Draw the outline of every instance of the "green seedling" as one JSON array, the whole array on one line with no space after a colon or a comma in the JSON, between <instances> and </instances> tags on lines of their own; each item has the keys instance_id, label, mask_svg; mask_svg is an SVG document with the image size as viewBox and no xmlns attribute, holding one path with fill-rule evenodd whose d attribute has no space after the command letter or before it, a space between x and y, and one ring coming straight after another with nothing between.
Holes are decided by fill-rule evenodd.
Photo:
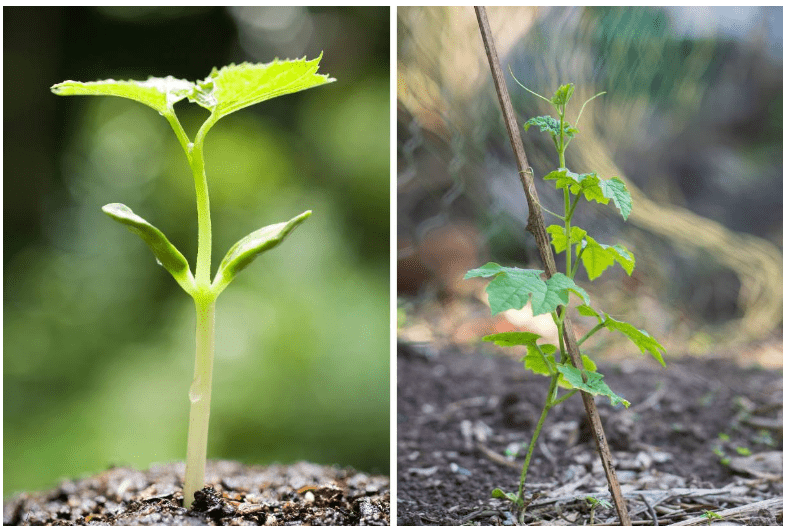
<instances>
[{"instance_id":1,"label":"green seedling","mask_svg":"<svg viewBox=\"0 0 786 529\"><path fill-rule=\"evenodd\" d=\"M578 133L577 124L586 105L600 93L585 101L573 125L566 120L566 107L574 92L574 84L561 85L552 98L547 98L530 90L519 83L527 91L548 102L556 110L557 116L540 116L529 119L524 125L525 132L533 125L550 134L558 155L559 168L544 175L544 180L553 182L563 192L564 210L562 215L547 211L562 222L546 227L556 253L565 252L565 273L559 272L544 280L543 271L502 266L492 262L467 272L464 279L491 278L486 290L492 315L511 309L521 309L529 302L534 315L550 314L558 329L559 346L539 342L542 336L529 332L505 332L486 336L482 339L503 346L526 346L528 352L521 360L527 370L551 378L544 406L525 456L517 494L494 488L493 497L508 499L521 510L525 507L525 481L535 445L549 411L580 391L609 398L612 404L628 407L630 403L610 389L591 357L581 354L582 366L574 367L570 361L563 335L565 318L571 294L580 301L576 309L581 316L594 318L597 323L577 342L579 346L602 329L619 332L632 341L643 354L650 354L665 368L664 347L646 332L593 307L586 291L573 281L580 264L584 267L590 280L596 279L609 267L618 263L629 276L633 271L636 262L633 253L620 243L611 245L600 242L571 222L580 199L605 204L613 203L625 221L632 210L631 196L622 180L617 177L605 179L594 172L578 174L566 168L565 153L567 146ZM559 395L560 387L568 392Z\"/></svg>"},{"instance_id":2,"label":"green seedling","mask_svg":"<svg viewBox=\"0 0 786 529\"><path fill-rule=\"evenodd\" d=\"M204 486L214 351L215 303L219 295L240 272L262 253L275 247L310 215L312 211L306 211L288 221L266 226L244 237L230 248L211 281L212 236L208 188L203 150L206 134L222 118L240 109L283 95L289 94L335 81L327 75L317 74L322 55L313 60L278 60L265 64L233 64L213 71L203 80L193 82L168 76L164 78L152 77L145 81L116 81L111 79L93 82L64 81L50 88L57 95L96 95L128 98L153 108L169 122L186 156L195 183L198 226L198 247L195 274L191 270L188 262L163 233L123 204L108 204L102 208L105 213L141 237L153 252L157 262L167 270L194 301L196 312L196 354L194 378L188 394L191 404L187 446L187 458L183 490L185 507L190 508L196 491ZM208 110L210 114L201 126L192 142L181 125L174 110L175 103L185 99Z\"/></svg>"},{"instance_id":3,"label":"green seedling","mask_svg":"<svg viewBox=\"0 0 786 529\"><path fill-rule=\"evenodd\" d=\"M709 510L705 510L703 514L700 516L707 519L707 525L712 525L712 522L716 520L722 520L723 516L719 515L719 514Z\"/></svg>"},{"instance_id":4,"label":"green seedling","mask_svg":"<svg viewBox=\"0 0 786 529\"><path fill-rule=\"evenodd\" d=\"M592 496L585 497L585 499L590 506L590 516L589 525L594 525L594 517L595 511L598 507L607 508L611 508L611 503L604 499L599 499Z\"/></svg>"}]
</instances>

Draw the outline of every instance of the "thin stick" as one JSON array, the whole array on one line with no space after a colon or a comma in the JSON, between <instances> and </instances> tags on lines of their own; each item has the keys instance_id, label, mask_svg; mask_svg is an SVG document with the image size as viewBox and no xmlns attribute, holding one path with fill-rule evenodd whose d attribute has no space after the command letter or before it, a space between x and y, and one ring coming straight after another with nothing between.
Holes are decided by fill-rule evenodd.
<instances>
[{"instance_id":1,"label":"thin stick","mask_svg":"<svg viewBox=\"0 0 786 529\"><path fill-rule=\"evenodd\" d=\"M485 8L479 5L475 10L494 82L508 133L518 166L519 174L526 196L529 208L528 224L526 229L534 235L544 264L546 275L550 277L557 272L537 194L531 174L511 102L492 36ZM621 525L632 525L621 491L612 460L611 455L593 397L585 392L581 392L587 416L589 420L609 486L609 491L615 504ZM583 367L571 321L566 315L564 319L563 333L569 355L574 366L579 369Z\"/></svg>"}]
</instances>

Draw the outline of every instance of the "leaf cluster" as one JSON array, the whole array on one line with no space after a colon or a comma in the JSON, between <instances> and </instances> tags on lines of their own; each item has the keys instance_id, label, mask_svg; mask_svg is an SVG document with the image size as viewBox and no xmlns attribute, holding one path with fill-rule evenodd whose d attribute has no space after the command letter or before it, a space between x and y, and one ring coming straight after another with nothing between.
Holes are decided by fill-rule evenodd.
<instances>
[{"instance_id":1,"label":"leaf cluster","mask_svg":"<svg viewBox=\"0 0 786 529\"><path fill-rule=\"evenodd\" d=\"M240 109L280 96L289 94L335 81L327 75L317 73L322 55L312 60L277 60L264 64L231 64L220 69L214 68L204 80L193 82L172 77L151 77L145 81L126 80L118 81L111 79L93 82L64 81L51 87L52 92L58 95L116 96L133 100L155 109L169 121L183 148L197 180L205 178L201 151L206 133L218 120ZM193 296L197 289L196 282L187 261L162 232L124 205L115 203L104 206L103 211L113 219L125 225L148 245L159 263L172 275L186 292ZM226 254L210 287L215 295L221 292L237 274L260 254L276 246L312 213L307 211L287 221L264 227L239 240ZM174 110L175 103L185 99L210 111L210 115L202 125L193 142L188 137L179 122Z\"/></svg>"}]
</instances>

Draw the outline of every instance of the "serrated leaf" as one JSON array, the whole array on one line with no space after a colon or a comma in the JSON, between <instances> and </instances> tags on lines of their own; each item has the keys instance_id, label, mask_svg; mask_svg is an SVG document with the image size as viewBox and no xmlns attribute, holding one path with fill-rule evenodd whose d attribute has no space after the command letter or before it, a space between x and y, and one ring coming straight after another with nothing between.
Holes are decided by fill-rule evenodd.
<instances>
[{"instance_id":1,"label":"serrated leaf","mask_svg":"<svg viewBox=\"0 0 786 529\"><path fill-rule=\"evenodd\" d=\"M311 215L311 211L307 211L287 221L267 226L253 232L239 241L230 248L220 265L213 285L220 285L219 290L223 288L232 281L237 274L246 267L257 257L262 253L275 247L300 224Z\"/></svg>"},{"instance_id":2,"label":"serrated leaf","mask_svg":"<svg viewBox=\"0 0 786 529\"><path fill-rule=\"evenodd\" d=\"M528 332L503 332L484 336L482 341L492 342L499 346L534 345L541 336L537 334Z\"/></svg>"},{"instance_id":3,"label":"serrated leaf","mask_svg":"<svg viewBox=\"0 0 786 529\"><path fill-rule=\"evenodd\" d=\"M218 118L222 117L248 106L283 95L289 94L335 81L327 75L316 74L322 55L308 62L305 58L297 60L275 60L266 64L243 63L238 65L232 64L219 69L214 68L210 75L204 80L197 83L197 88L190 100L211 111Z\"/></svg>"},{"instance_id":4,"label":"serrated leaf","mask_svg":"<svg viewBox=\"0 0 786 529\"><path fill-rule=\"evenodd\" d=\"M613 246L603 244L596 241L590 236L586 236L586 239L582 243L583 251L582 249L581 258L590 279L593 280L600 276L607 267L611 266L617 261L630 276L635 266L635 257L623 246L618 244Z\"/></svg>"},{"instance_id":5,"label":"serrated leaf","mask_svg":"<svg viewBox=\"0 0 786 529\"><path fill-rule=\"evenodd\" d=\"M563 189L568 188L573 195L583 194L587 200L595 200L604 203L608 203L608 198L604 197L599 186L600 180L596 173L587 173L581 174L575 173L567 169L558 169L549 173L543 177L546 180L556 180L555 185L557 189Z\"/></svg>"},{"instance_id":6,"label":"serrated leaf","mask_svg":"<svg viewBox=\"0 0 786 529\"><path fill-rule=\"evenodd\" d=\"M509 267L503 267L495 263L488 263L482 267L471 270L465 275L465 279L477 277L495 277L486 288L489 298L489 304L493 315L511 309L521 309L530 299L534 316L551 312L561 305L567 305L569 298L569 293L573 292L588 304L589 298L586 292L569 278L563 274L557 273L547 280L541 278L542 271Z\"/></svg>"},{"instance_id":7,"label":"serrated leaf","mask_svg":"<svg viewBox=\"0 0 786 529\"><path fill-rule=\"evenodd\" d=\"M464 279L469 279L479 277L487 278L492 277L504 271L514 270L514 268L503 267L495 262L490 262L478 268L470 270L465 274Z\"/></svg>"},{"instance_id":8,"label":"serrated leaf","mask_svg":"<svg viewBox=\"0 0 786 529\"><path fill-rule=\"evenodd\" d=\"M566 232L564 226L557 225L551 225L546 228L547 232L551 235L552 245L554 246L556 253L560 253L566 250L567 242ZM586 231L576 226L571 226L571 245L579 245L586 235Z\"/></svg>"},{"instance_id":9,"label":"serrated leaf","mask_svg":"<svg viewBox=\"0 0 786 529\"><path fill-rule=\"evenodd\" d=\"M51 87L51 91L57 95L67 96L74 95L81 95L116 96L134 100L155 109L162 115L172 111L175 103L193 94L195 85L189 81L168 76L164 78L151 77L146 81L118 81L111 79L93 82L64 81Z\"/></svg>"},{"instance_id":10,"label":"serrated leaf","mask_svg":"<svg viewBox=\"0 0 786 529\"><path fill-rule=\"evenodd\" d=\"M556 107L557 106L565 106L572 96L574 92L575 87L572 83L568 83L559 87L551 99L552 104Z\"/></svg>"},{"instance_id":11,"label":"serrated leaf","mask_svg":"<svg viewBox=\"0 0 786 529\"><path fill-rule=\"evenodd\" d=\"M534 343L527 346L527 355L521 359L527 369L536 374L547 376L551 376L555 371L556 362L554 356L556 348L553 344L544 344L540 346L543 355L542 357Z\"/></svg>"},{"instance_id":12,"label":"serrated leaf","mask_svg":"<svg viewBox=\"0 0 786 529\"><path fill-rule=\"evenodd\" d=\"M529 128L534 125L539 127L541 132L548 132L553 137L557 137L559 134L559 120L551 116L538 116L529 119L523 126L526 132ZM566 121L563 121L563 130L565 135L572 138L578 133L578 130Z\"/></svg>"},{"instance_id":13,"label":"serrated leaf","mask_svg":"<svg viewBox=\"0 0 786 529\"><path fill-rule=\"evenodd\" d=\"M632 209L632 198L623 181L616 176L608 180L601 180L599 184L603 196L614 201L624 220L626 221Z\"/></svg>"},{"instance_id":14,"label":"serrated leaf","mask_svg":"<svg viewBox=\"0 0 786 529\"><path fill-rule=\"evenodd\" d=\"M172 244L161 231L136 214L128 207L119 203L113 203L103 206L102 210L113 219L127 226L129 230L138 235L151 249L158 263L164 267L187 292L192 292L194 287L194 279L186 259Z\"/></svg>"},{"instance_id":15,"label":"serrated leaf","mask_svg":"<svg viewBox=\"0 0 786 529\"><path fill-rule=\"evenodd\" d=\"M559 135L559 121L551 116L538 116L529 119L523 126L525 131L529 130L530 126L535 125L539 127L541 132L548 132L553 136Z\"/></svg>"},{"instance_id":16,"label":"serrated leaf","mask_svg":"<svg viewBox=\"0 0 786 529\"><path fill-rule=\"evenodd\" d=\"M597 318L599 323L605 323L605 327L610 331L616 331L622 333L638 347L643 354L651 354L664 368L666 365L663 356L665 349L658 341L643 330L639 330L629 323L618 320L605 313L601 314L589 305L582 305L576 308L580 314L584 316L593 316Z\"/></svg>"},{"instance_id":17,"label":"serrated leaf","mask_svg":"<svg viewBox=\"0 0 786 529\"><path fill-rule=\"evenodd\" d=\"M536 374L544 376L550 376L556 372L558 363L556 357L556 346L549 344L544 344L540 346L543 356L538 351L534 344L527 346L528 351L526 356L521 359L527 369ZM584 369L591 372L597 371L597 366L588 356L582 354L581 356ZM564 375L560 374L558 380L558 386L571 390L574 386L564 379Z\"/></svg>"},{"instance_id":18,"label":"serrated leaf","mask_svg":"<svg viewBox=\"0 0 786 529\"><path fill-rule=\"evenodd\" d=\"M604 248L592 238L587 236L583 244L584 247L581 254L581 259L588 274L589 279L593 280L600 276L605 269L614 264L614 258L606 248Z\"/></svg>"},{"instance_id":19,"label":"serrated leaf","mask_svg":"<svg viewBox=\"0 0 786 529\"><path fill-rule=\"evenodd\" d=\"M614 393L603 380L603 375L597 372L583 371L588 379L585 383L582 376L582 371L570 365L560 364L555 367L563 376L565 380L572 388L579 389L593 395L600 395L608 397L613 405L622 404L627 408L630 404L630 402Z\"/></svg>"}]
</instances>

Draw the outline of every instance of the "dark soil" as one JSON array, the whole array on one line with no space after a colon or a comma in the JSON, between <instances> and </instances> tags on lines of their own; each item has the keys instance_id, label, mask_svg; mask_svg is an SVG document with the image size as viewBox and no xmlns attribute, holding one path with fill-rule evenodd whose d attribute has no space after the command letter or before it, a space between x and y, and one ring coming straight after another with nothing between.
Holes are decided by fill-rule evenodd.
<instances>
[{"instance_id":1,"label":"dark soil","mask_svg":"<svg viewBox=\"0 0 786 529\"><path fill-rule=\"evenodd\" d=\"M154 466L144 472L126 468L113 468L95 476L75 481L66 481L52 491L19 495L4 504L4 525L375 525L390 525L390 501L389 478L385 476L371 476L351 470L305 463L286 466L248 467L232 461L210 461L207 466L206 479L208 487L196 493L191 511L182 507L183 498L181 485L184 468L182 463Z\"/></svg>"},{"instance_id":2,"label":"dark soil","mask_svg":"<svg viewBox=\"0 0 786 529\"><path fill-rule=\"evenodd\" d=\"M609 386L632 403L630 408L611 409L608 399L595 398L633 521L640 524L660 515L660 526L716 510L782 497L782 370L742 369L729 360L694 360L670 361L667 369L639 361L619 366L598 365ZM398 344L398 524L403 525L511 525L519 522L509 502L491 498L490 492L497 487L515 494L527 445L541 410L549 379L529 373L513 358L451 348L439 352L423 345ZM578 395L550 412L534 453L527 480L529 493L541 493L526 512L525 523L548 525L585 525L590 515L585 496L609 499L606 483ZM763 511L745 521L749 525L782 521L782 502L778 513ZM613 508L597 508L594 521L618 522ZM663 494L657 506L638 497L647 490ZM683 491L690 489L709 495L699 501ZM706 491L726 487L722 493ZM664 507L672 500L675 508Z\"/></svg>"}]
</instances>

